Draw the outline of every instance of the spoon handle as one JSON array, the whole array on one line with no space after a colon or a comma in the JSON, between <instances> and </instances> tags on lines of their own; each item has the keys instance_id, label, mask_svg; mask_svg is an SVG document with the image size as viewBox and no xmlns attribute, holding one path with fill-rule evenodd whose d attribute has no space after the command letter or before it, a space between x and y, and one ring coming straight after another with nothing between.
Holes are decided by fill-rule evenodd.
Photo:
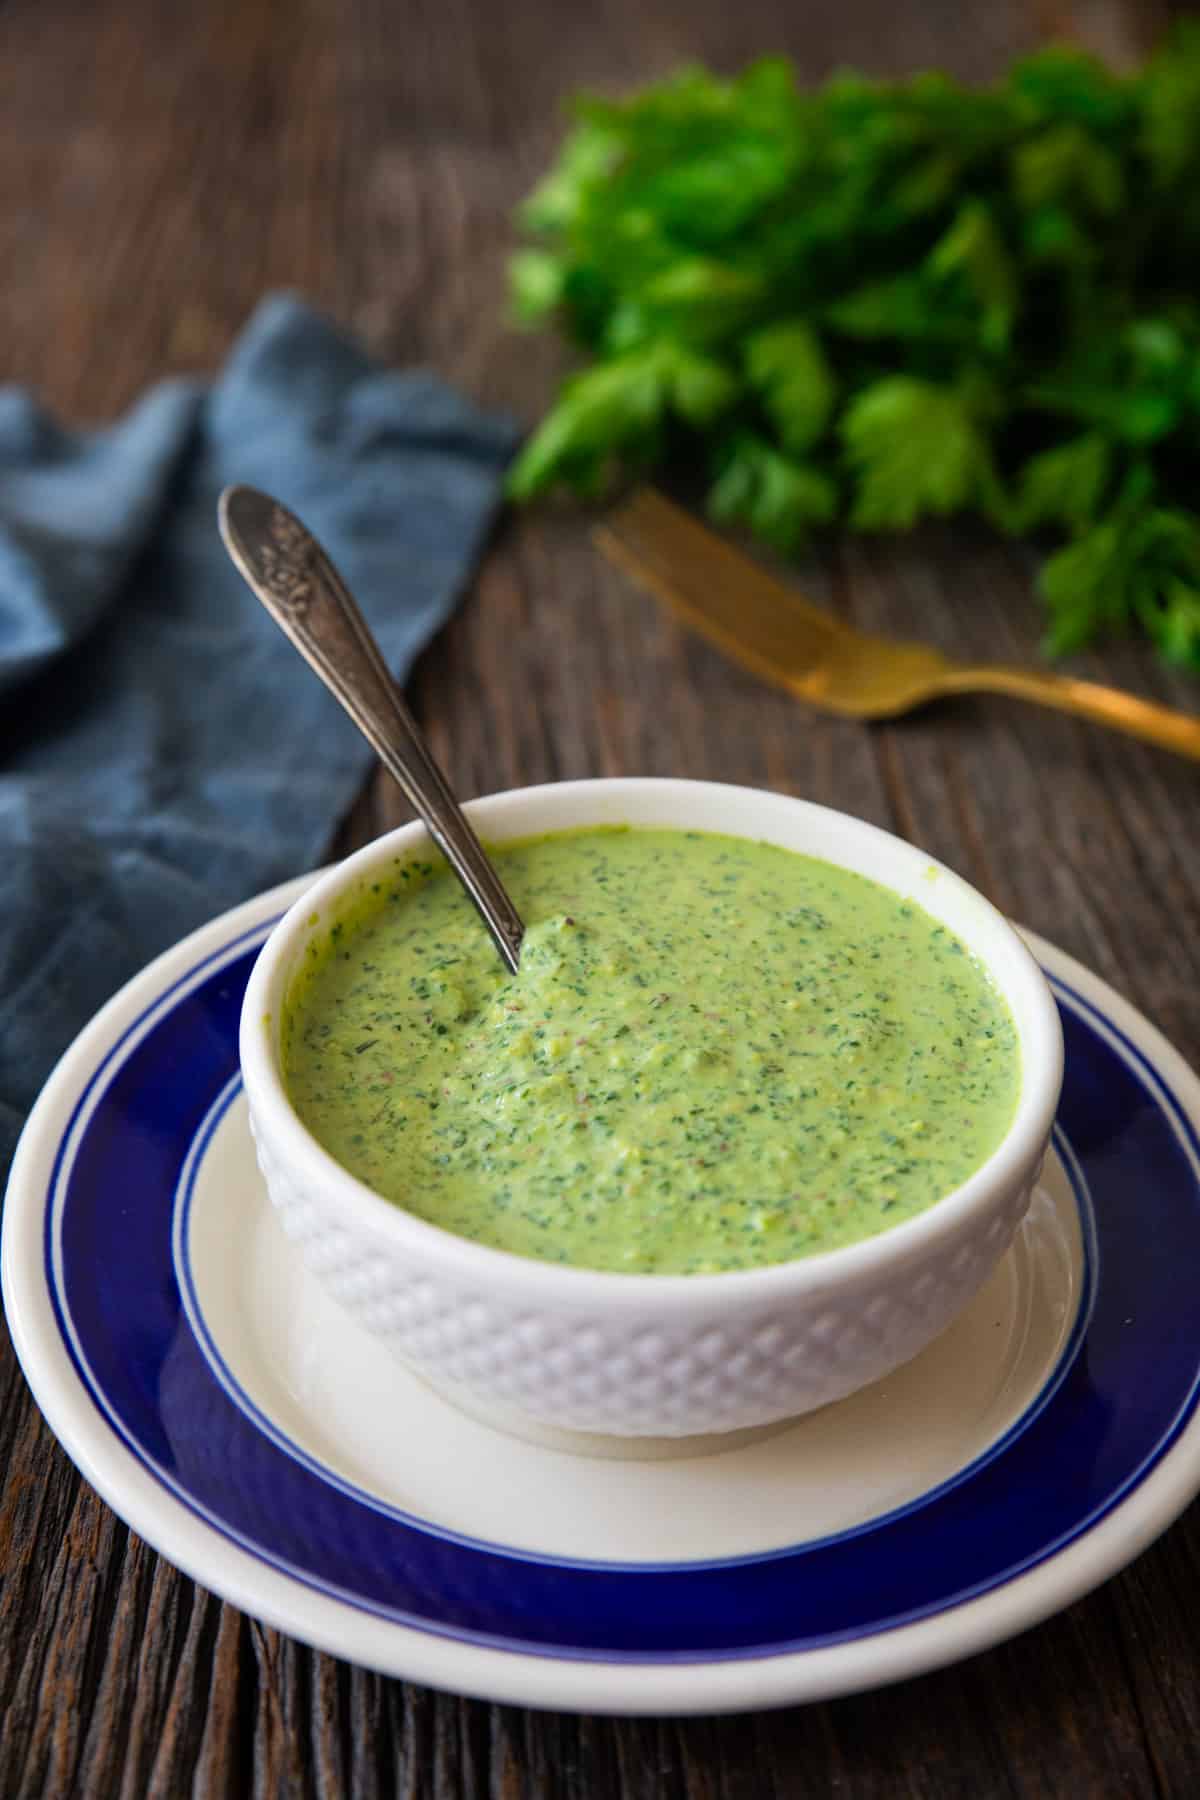
<instances>
[{"instance_id":1,"label":"spoon handle","mask_svg":"<svg viewBox=\"0 0 1200 1800\"><path fill-rule=\"evenodd\" d=\"M260 601L344 707L398 783L469 893L510 972L517 972L524 925L401 696L357 604L326 553L299 520L276 500L249 487L227 488L219 501L219 526L231 558Z\"/></svg>"}]
</instances>

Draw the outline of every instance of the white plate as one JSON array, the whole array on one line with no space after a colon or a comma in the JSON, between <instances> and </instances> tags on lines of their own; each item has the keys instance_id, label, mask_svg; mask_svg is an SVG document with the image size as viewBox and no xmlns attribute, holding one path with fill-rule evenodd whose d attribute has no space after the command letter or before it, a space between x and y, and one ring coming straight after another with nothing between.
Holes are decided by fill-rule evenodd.
<instances>
[{"instance_id":1,"label":"white plate","mask_svg":"<svg viewBox=\"0 0 1200 1800\"><path fill-rule=\"evenodd\" d=\"M1059 1608L1131 1559L1200 1488L1191 1271L1200 1257L1199 1084L1157 1033L1101 983L1047 945L1034 943L1063 1005L1068 1067L1055 1151L1023 1234L982 1293L938 1342L883 1384L789 1426L686 1460L602 1460L500 1434L437 1397L334 1308L285 1244L263 1194L248 1141L236 1061L236 1016L249 965L271 921L307 884L301 880L230 913L159 959L105 1009L58 1066L25 1131L10 1182L3 1237L4 1296L15 1344L41 1408L84 1474L127 1521L182 1569L253 1614L341 1656L437 1686L535 1705L627 1712L721 1711L826 1696L913 1674L996 1641Z\"/></svg>"}]
</instances>

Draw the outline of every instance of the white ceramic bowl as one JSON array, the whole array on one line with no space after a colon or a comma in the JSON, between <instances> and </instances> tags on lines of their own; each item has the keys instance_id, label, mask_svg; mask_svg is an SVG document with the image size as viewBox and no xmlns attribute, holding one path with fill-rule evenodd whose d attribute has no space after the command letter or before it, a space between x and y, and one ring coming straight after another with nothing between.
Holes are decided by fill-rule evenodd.
<instances>
[{"instance_id":1,"label":"white ceramic bowl","mask_svg":"<svg viewBox=\"0 0 1200 1800\"><path fill-rule=\"evenodd\" d=\"M916 849L864 822L802 801L762 791L679 780L633 779L566 783L502 793L466 807L485 840L612 823L711 830L750 837L816 855L880 881L948 924L987 967L1010 1005L1019 1035L1023 1074L1013 1125L993 1155L964 1185L923 1213L868 1240L790 1263L714 1275L661 1276L589 1271L522 1258L452 1235L387 1202L337 1164L307 1131L287 1101L277 1056L281 1002L310 938L394 857L415 857L429 845L422 826L410 825L365 847L317 881L271 933L248 983L241 1023L241 1061L261 1169L284 1227L313 1270L350 1314L386 1342L403 1361L489 1418L619 1436L678 1438L757 1427L832 1402L881 1377L920 1351L972 1297L1005 1250L1026 1210L1047 1144L1061 1082L1062 1040L1056 1007L1036 962L1004 918L966 883Z\"/></svg>"}]
</instances>

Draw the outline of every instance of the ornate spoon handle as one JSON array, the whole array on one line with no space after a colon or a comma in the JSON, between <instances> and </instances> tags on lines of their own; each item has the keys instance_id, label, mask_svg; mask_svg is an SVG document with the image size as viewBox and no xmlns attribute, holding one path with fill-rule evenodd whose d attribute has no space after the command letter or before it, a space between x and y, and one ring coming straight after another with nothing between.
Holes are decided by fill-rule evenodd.
<instances>
[{"instance_id":1,"label":"ornate spoon handle","mask_svg":"<svg viewBox=\"0 0 1200 1800\"><path fill-rule=\"evenodd\" d=\"M395 685L381 653L357 605L326 553L299 520L275 499L241 485L224 490L219 503L220 531L232 560L272 617L341 703L397 781L458 876L486 924L508 969L516 973L525 926Z\"/></svg>"}]
</instances>

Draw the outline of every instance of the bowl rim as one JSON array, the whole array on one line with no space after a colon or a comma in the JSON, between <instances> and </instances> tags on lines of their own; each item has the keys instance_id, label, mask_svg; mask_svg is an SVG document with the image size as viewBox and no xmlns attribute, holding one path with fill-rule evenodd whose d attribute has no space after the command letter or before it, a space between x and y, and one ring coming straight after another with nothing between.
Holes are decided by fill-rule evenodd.
<instances>
[{"instance_id":1,"label":"bowl rim","mask_svg":"<svg viewBox=\"0 0 1200 1800\"><path fill-rule=\"evenodd\" d=\"M1013 925L975 887L920 848L852 814L770 789L673 777L598 777L505 790L464 802L464 809L482 831L548 796L563 804L580 797L640 795L667 801L675 793L726 804L739 798L840 824L885 857L913 867L912 859L968 895L1004 945L1003 967L972 942L969 947L992 976L1015 1018L1021 1049L1021 1081L1012 1122L995 1150L964 1182L914 1216L862 1240L779 1263L706 1273L655 1273L593 1269L532 1258L459 1236L384 1198L339 1163L306 1128L287 1096L275 1049L273 990L290 971L315 909L327 908L379 863L435 847L420 820L386 833L321 873L273 927L255 962L244 995L239 1027L239 1055L246 1094L260 1134L293 1165L304 1163L329 1204L344 1214L344 1223L409 1255L422 1274L482 1290L500 1289L534 1307L540 1302L676 1309L689 1304L811 1297L929 1256L941 1240L953 1240L972 1216L1035 1170L1049 1138L1061 1087L1064 1045L1058 1009L1040 967ZM500 839L538 834L538 822L500 834ZM891 887L886 865L872 879ZM773 841L756 829L755 841ZM811 851L834 863L837 856Z\"/></svg>"}]
</instances>

